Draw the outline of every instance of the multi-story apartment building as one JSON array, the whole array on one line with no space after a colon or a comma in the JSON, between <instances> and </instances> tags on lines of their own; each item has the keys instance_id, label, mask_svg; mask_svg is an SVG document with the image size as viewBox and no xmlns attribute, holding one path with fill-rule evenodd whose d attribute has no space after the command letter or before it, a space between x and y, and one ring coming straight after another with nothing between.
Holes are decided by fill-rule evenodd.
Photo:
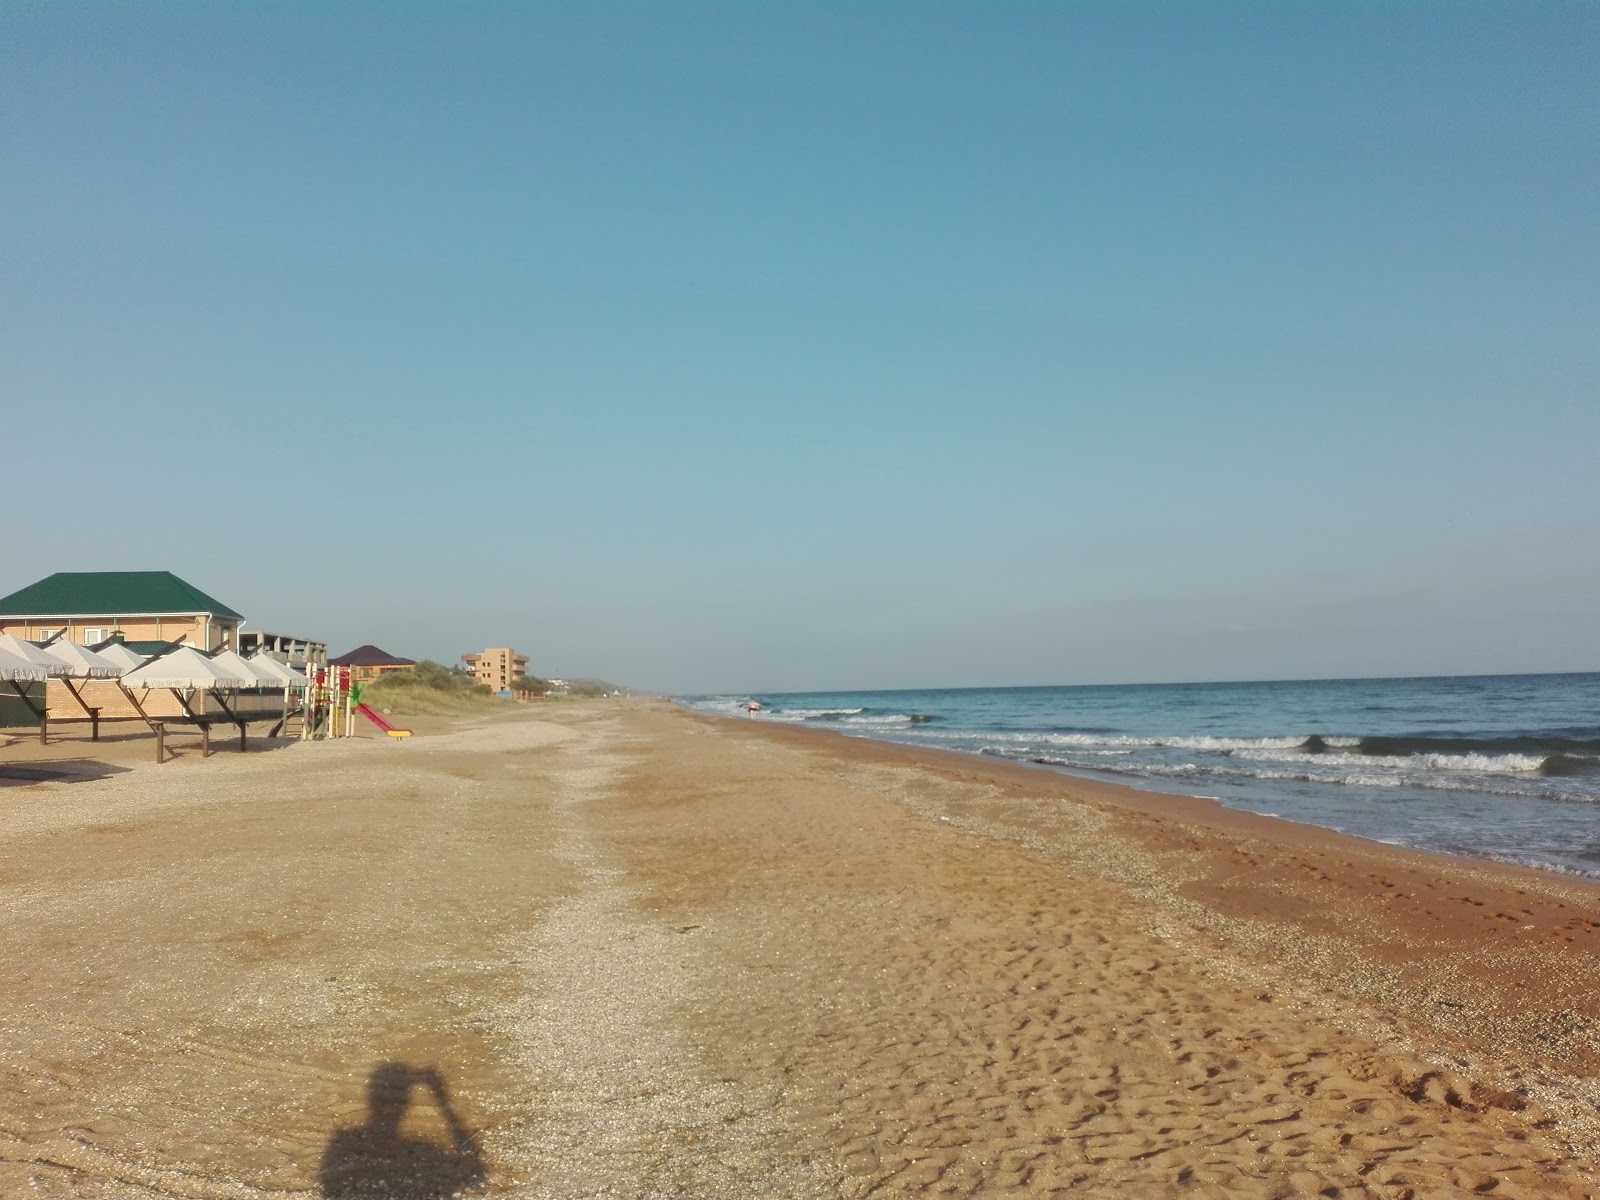
<instances>
[{"instance_id":1,"label":"multi-story apartment building","mask_svg":"<svg viewBox=\"0 0 1600 1200\"><path fill-rule=\"evenodd\" d=\"M525 655L518 655L511 647L499 648L489 648L477 653L469 653L462 656L463 660L473 672L475 681L497 691L510 690L512 681L525 675L529 658Z\"/></svg>"}]
</instances>

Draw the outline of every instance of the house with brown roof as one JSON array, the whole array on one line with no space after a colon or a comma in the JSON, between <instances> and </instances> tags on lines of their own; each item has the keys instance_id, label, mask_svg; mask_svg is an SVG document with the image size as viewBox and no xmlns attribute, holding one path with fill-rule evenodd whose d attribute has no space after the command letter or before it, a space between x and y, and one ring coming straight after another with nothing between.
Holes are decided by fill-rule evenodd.
<instances>
[{"instance_id":1,"label":"house with brown roof","mask_svg":"<svg viewBox=\"0 0 1600 1200\"><path fill-rule=\"evenodd\" d=\"M329 660L328 665L332 667L342 666L349 668L353 682L368 683L389 672L408 669L416 665L414 661L392 655L371 644L365 644L345 654Z\"/></svg>"}]
</instances>

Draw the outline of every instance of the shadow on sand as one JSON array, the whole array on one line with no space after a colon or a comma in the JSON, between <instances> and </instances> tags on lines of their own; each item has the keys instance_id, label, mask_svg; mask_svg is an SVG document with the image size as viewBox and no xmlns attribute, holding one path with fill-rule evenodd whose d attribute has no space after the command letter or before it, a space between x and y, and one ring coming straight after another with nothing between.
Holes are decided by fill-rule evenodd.
<instances>
[{"instance_id":1,"label":"shadow on sand","mask_svg":"<svg viewBox=\"0 0 1600 1200\"><path fill-rule=\"evenodd\" d=\"M96 780L127 772L128 768L104 763L88 758L73 759L39 760L26 762L0 764L0 787L28 785L42 783L70 783Z\"/></svg>"},{"instance_id":2,"label":"shadow on sand","mask_svg":"<svg viewBox=\"0 0 1600 1200\"><path fill-rule=\"evenodd\" d=\"M369 1114L365 1125L338 1130L331 1136L321 1164L320 1183L323 1200L442 1200L471 1193L486 1181L486 1173L475 1135L462 1123L449 1098L442 1078L434 1068L413 1068L402 1063L386 1063L373 1070L368 1083ZM448 1131L450 1146L401 1132L401 1127L417 1087L431 1098Z\"/></svg>"}]
</instances>

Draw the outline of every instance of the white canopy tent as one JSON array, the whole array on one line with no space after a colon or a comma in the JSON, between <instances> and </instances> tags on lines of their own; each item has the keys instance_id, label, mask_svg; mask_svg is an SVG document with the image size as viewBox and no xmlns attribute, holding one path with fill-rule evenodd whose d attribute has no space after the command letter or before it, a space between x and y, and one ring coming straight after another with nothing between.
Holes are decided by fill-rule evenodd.
<instances>
[{"instance_id":1,"label":"white canopy tent","mask_svg":"<svg viewBox=\"0 0 1600 1200\"><path fill-rule=\"evenodd\" d=\"M222 693L267 687L280 688L282 683L274 679L268 682L265 672L259 672L233 651L226 651L211 657L191 647L178 647L162 653L125 673L120 681L124 692L157 733L157 762L164 760L165 723L147 717L131 689L163 689L171 691L192 724L200 727L204 755L210 755L210 726L215 720L195 710L190 702L197 693L205 694L239 730L241 751L247 746L247 722L253 719L266 719L262 715L235 708Z\"/></svg>"},{"instance_id":2,"label":"white canopy tent","mask_svg":"<svg viewBox=\"0 0 1600 1200\"><path fill-rule=\"evenodd\" d=\"M10 634L0 634L0 677L37 718L41 742L47 742L51 712L65 697L49 699L39 694L39 683L66 690L92 724L92 740L99 740L102 708L94 694L80 691L88 683L114 686L157 736L157 762L165 761L164 741L168 720L144 707L151 691L170 691L185 715L176 721L200 727L204 752L210 754L210 725L222 720L239 728L241 749L246 748L249 721L276 721L274 736L288 716L267 693L283 693L285 701L289 687L307 685L305 677L267 658L256 664L229 649L209 656L191 647L171 645L148 659L119 642L105 642L96 650L59 638L41 647ZM263 713L263 702L272 708Z\"/></svg>"},{"instance_id":3,"label":"white canopy tent","mask_svg":"<svg viewBox=\"0 0 1600 1200\"><path fill-rule=\"evenodd\" d=\"M123 674L125 667L85 647L63 639L54 641L43 647L42 653L63 662L69 669L68 674L76 678L114 678Z\"/></svg>"},{"instance_id":4,"label":"white canopy tent","mask_svg":"<svg viewBox=\"0 0 1600 1200\"><path fill-rule=\"evenodd\" d=\"M181 691L211 691L259 686L254 674L243 670L218 666L207 656L192 647L180 647L156 657L125 673L121 678L124 688L170 689Z\"/></svg>"},{"instance_id":5,"label":"white canopy tent","mask_svg":"<svg viewBox=\"0 0 1600 1200\"><path fill-rule=\"evenodd\" d=\"M119 665L125 672L141 665L147 660L147 656L141 655L120 642L102 643L94 652L102 658Z\"/></svg>"},{"instance_id":6,"label":"white canopy tent","mask_svg":"<svg viewBox=\"0 0 1600 1200\"><path fill-rule=\"evenodd\" d=\"M255 682L251 686L280 690L286 685L278 676L232 650L222 650L211 654L210 661L215 668L237 671L253 678Z\"/></svg>"},{"instance_id":7,"label":"white canopy tent","mask_svg":"<svg viewBox=\"0 0 1600 1200\"><path fill-rule=\"evenodd\" d=\"M47 675L53 677L63 676L71 673L71 668L62 660L51 655L37 646L10 633L2 633L0 637L0 649L15 657L21 658L44 670Z\"/></svg>"},{"instance_id":8,"label":"white canopy tent","mask_svg":"<svg viewBox=\"0 0 1600 1200\"><path fill-rule=\"evenodd\" d=\"M42 682L48 678L48 671L42 666L0 647L0 681Z\"/></svg>"},{"instance_id":9,"label":"white canopy tent","mask_svg":"<svg viewBox=\"0 0 1600 1200\"><path fill-rule=\"evenodd\" d=\"M5 645L0 645L0 681L6 682L17 697L39 721L41 744L47 740L47 708L37 693L30 695L26 684L44 682L52 675L52 668L36 661L34 656L15 653Z\"/></svg>"},{"instance_id":10,"label":"white canopy tent","mask_svg":"<svg viewBox=\"0 0 1600 1200\"><path fill-rule=\"evenodd\" d=\"M308 677L262 651L246 659L251 666L261 671L274 674L281 682L279 686L294 687L307 687L310 682Z\"/></svg>"},{"instance_id":11,"label":"white canopy tent","mask_svg":"<svg viewBox=\"0 0 1600 1200\"><path fill-rule=\"evenodd\" d=\"M101 708L88 702L75 681L83 682L113 680L123 674L124 668L119 664L85 647L58 637L43 646L41 653L61 663L68 669L58 677L60 685L69 693L91 723L91 740L99 741ZM42 724L47 718L48 708L41 718Z\"/></svg>"}]
</instances>

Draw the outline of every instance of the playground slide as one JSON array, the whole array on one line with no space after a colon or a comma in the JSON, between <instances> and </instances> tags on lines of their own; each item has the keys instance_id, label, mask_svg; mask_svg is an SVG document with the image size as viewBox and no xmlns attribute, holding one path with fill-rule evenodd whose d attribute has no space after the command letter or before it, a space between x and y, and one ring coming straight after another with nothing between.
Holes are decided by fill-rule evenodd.
<instances>
[{"instance_id":1,"label":"playground slide","mask_svg":"<svg viewBox=\"0 0 1600 1200\"><path fill-rule=\"evenodd\" d=\"M354 706L354 711L361 714L391 737L411 737L411 730L397 728L367 705L363 703Z\"/></svg>"}]
</instances>

